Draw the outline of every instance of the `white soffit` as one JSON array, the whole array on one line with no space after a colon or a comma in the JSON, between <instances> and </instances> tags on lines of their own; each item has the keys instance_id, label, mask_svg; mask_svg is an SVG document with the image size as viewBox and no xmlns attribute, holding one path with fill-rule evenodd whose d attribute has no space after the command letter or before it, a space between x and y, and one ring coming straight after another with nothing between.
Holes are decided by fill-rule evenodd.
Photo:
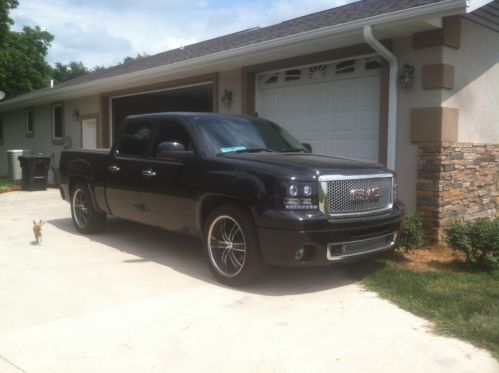
<instances>
[{"instance_id":1,"label":"white soffit","mask_svg":"<svg viewBox=\"0 0 499 373\"><path fill-rule=\"evenodd\" d=\"M482 7L492 2L494 0L466 0L467 9L466 7L467 14L468 13L470 13L477 9Z\"/></svg>"}]
</instances>

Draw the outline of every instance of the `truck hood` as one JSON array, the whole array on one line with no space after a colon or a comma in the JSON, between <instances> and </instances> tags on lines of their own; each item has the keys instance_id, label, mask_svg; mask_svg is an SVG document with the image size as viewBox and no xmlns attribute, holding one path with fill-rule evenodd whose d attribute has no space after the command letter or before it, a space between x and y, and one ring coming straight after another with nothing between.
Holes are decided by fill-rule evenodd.
<instances>
[{"instance_id":1,"label":"truck hood","mask_svg":"<svg viewBox=\"0 0 499 373\"><path fill-rule=\"evenodd\" d=\"M279 177L309 180L314 179L321 175L350 175L391 173L386 167L380 164L359 161L337 157L307 153L275 153L262 152L260 153L233 153L224 155L223 158L235 161L241 165L243 164L249 167L255 167L263 171L269 172Z\"/></svg>"}]
</instances>

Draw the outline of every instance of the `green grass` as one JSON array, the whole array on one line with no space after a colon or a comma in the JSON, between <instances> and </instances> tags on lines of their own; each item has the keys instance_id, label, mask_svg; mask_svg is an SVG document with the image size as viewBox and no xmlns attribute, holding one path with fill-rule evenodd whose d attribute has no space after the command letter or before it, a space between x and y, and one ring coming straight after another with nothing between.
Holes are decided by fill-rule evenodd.
<instances>
[{"instance_id":1,"label":"green grass","mask_svg":"<svg viewBox=\"0 0 499 373\"><path fill-rule=\"evenodd\" d=\"M21 182L17 181L2 177L0 177L0 190L9 188L10 186L15 185L20 183Z\"/></svg>"},{"instance_id":2,"label":"green grass","mask_svg":"<svg viewBox=\"0 0 499 373\"><path fill-rule=\"evenodd\" d=\"M437 333L455 337L471 342L476 346L488 349L499 361L499 271L491 272L475 272L471 271L451 272L417 272L409 270L390 260L379 260L364 263L353 271L362 277L362 282L368 289L376 292L382 297L388 299L402 308L433 322Z\"/></svg>"}]
</instances>

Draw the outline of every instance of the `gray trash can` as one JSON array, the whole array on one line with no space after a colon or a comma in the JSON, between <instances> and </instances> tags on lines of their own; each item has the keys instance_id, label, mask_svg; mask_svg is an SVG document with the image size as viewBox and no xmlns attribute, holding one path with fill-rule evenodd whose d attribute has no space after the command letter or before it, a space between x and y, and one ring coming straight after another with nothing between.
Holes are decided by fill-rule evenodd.
<instances>
[{"instance_id":1,"label":"gray trash can","mask_svg":"<svg viewBox=\"0 0 499 373\"><path fill-rule=\"evenodd\" d=\"M19 156L27 156L31 155L31 150L13 149L15 150L7 150L8 173L8 177L13 180L22 180L22 169L20 163L18 159Z\"/></svg>"},{"instance_id":2,"label":"gray trash can","mask_svg":"<svg viewBox=\"0 0 499 373\"><path fill-rule=\"evenodd\" d=\"M47 189L48 177L48 173L50 166L51 157L44 156L42 153L37 155L23 156L19 156L19 160L22 168L22 174L21 189L29 191L43 191Z\"/></svg>"}]
</instances>

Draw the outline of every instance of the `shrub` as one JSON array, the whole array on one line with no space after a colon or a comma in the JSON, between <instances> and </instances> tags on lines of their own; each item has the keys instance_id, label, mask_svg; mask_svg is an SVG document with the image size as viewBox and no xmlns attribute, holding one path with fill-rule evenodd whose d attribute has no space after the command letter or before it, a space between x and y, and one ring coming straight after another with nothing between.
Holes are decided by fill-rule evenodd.
<instances>
[{"instance_id":1,"label":"shrub","mask_svg":"<svg viewBox=\"0 0 499 373\"><path fill-rule=\"evenodd\" d=\"M426 239L423 227L423 222L421 217L412 213L408 213L405 220L405 224L403 229L401 235L399 243L399 250L403 252L408 252L412 250L421 248L426 245Z\"/></svg>"},{"instance_id":2,"label":"shrub","mask_svg":"<svg viewBox=\"0 0 499 373\"><path fill-rule=\"evenodd\" d=\"M444 228L445 241L453 250L463 252L468 262L478 267L491 270L499 268L499 217L493 220L485 219L480 219L465 222L456 220L452 222Z\"/></svg>"}]
</instances>

